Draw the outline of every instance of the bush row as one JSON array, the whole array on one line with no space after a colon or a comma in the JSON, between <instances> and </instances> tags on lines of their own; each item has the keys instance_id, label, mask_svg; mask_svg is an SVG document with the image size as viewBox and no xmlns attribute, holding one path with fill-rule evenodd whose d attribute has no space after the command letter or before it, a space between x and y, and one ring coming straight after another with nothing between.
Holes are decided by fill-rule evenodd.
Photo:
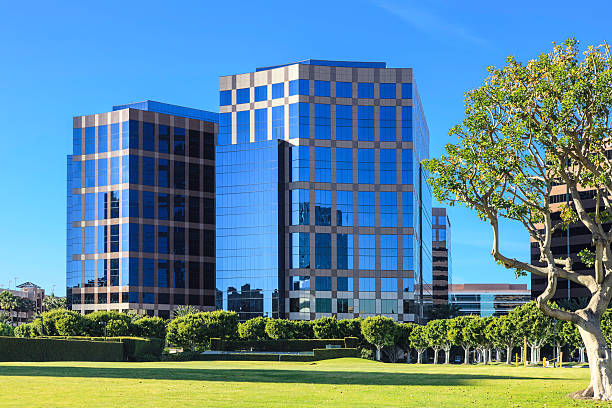
<instances>
[{"instance_id":1,"label":"bush row","mask_svg":"<svg viewBox=\"0 0 612 408\"><path fill-rule=\"evenodd\" d=\"M132 315L111 311L98 311L84 316L77 312L64 309L55 309L41 314L42 319L37 319L33 322L15 327L14 335L18 337L37 337L42 335L51 336L80 336L101 337L105 335L105 328L107 337L129 336L166 339L166 325L164 320L158 317Z\"/></svg>"},{"instance_id":2,"label":"bush row","mask_svg":"<svg viewBox=\"0 0 612 408\"><path fill-rule=\"evenodd\" d=\"M0 337L0 361L122 361L124 358L124 344L117 342L88 341L44 338L34 338Z\"/></svg>"},{"instance_id":3,"label":"bush row","mask_svg":"<svg viewBox=\"0 0 612 408\"><path fill-rule=\"evenodd\" d=\"M286 352L294 352L311 351L317 348L324 348L328 345L346 347L346 342L342 339L290 339L268 340L228 340L212 338L210 342L210 349L217 351L263 351Z\"/></svg>"}]
</instances>

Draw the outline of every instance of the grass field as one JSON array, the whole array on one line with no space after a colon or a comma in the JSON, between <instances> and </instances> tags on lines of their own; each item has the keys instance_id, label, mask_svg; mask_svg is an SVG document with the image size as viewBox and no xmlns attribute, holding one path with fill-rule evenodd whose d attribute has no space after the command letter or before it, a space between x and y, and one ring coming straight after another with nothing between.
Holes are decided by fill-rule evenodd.
<instances>
[{"instance_id":1,"label":"grass field","mask_svg":"<svg viewBox=\"0 0 612 408\"><path fill-rule=\"evenodd\" d=\"M566 396L569 392L584 388L588 383L588 370L583 368L546 369L499 366L458 366L399 364L387 364L358 359L340 359L309 363L273 362L222 362L89 363L81 362L26 363L0 363L0 407L7 407L198 407L289 407L375 407L379 406L408 407L586 407L611 406L603 403L573 401Z\"/></svg>"}]
</instances>

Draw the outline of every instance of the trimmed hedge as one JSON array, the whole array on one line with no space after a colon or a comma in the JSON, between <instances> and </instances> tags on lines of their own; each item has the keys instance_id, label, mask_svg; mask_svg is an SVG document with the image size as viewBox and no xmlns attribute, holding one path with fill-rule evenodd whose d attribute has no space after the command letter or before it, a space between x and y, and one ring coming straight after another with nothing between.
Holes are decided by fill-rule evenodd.
<instances>
[{"instance_id":1,"label":"trimmed hedge","mask_svg":"<svg viewBox=\"0 0 612 408\"><path fill-rule=\"evenodd\" d=\"M345 337L344 340L344 344L345 348L357 348L360 346L360 342L359 338L355 337Z\"/></svg>"},{"instance_id":2,"label":"trimmed hedge","mask_svg":"<svg viewBox=\"0 0 612 408\"><path fill-rule=\"evenodd\" d=\"M30 338L0 337L0 361L123 361L124 357L124 349L123 344L116 342L91 341L44 338Z\"/></svg>"},{"instance_id":3,"label":"trimmed hedge","mask_svg":"<svg viewBox=\"0 0 612 408\"><path fill-rule=\"evenodd\" d=\"M36 339L54 339L78 341L118 342L123 344L123 360L134 361L156 359L160 358L165 345L165 340L154 338L124 337L109 337L105 338L101 337L71 336L41 336Z\"/></svg>"},{"instance_id":4,"label":"trimmed hedge","mask_svg":"<svg viewBox=\"0 0 612 408\"><path fill-rule=\"evenodd\" d=\"M311 339L257 340L224 340L216 338L212 338L210 342L210 349L216 351L236 351L241 350L285 352L290 352L311 351L317 348L324 348L328 345L332 345L341 347L345 347L345 339Z\"/></svg>"},{"instance_id":5,"label":"trimmed hedge","mask_svg":"<svg viewBox=\"0 0 612 408\"><path fill-rule=\"evenodd\" d=\"M314 355L314 359L316 360L331 359L338 358L355 357L359 357L359 353L357 348L332 348L328 349L313 349Z\"/></svg>"}]
</instances>

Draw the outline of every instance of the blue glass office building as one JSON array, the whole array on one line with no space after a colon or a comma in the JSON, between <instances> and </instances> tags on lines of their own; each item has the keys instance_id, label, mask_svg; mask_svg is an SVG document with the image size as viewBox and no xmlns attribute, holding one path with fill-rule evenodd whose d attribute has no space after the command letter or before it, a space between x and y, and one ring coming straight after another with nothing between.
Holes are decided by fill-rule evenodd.
<instances>
[{"instance_id":1,"label":"blue glass office building","mask_svg":"<svg viewBox=\"0 0 612 408\"><path fill-rule=\"evenodd\" d=\"M431 299L432 261L431 195L420 161L428 157L429 135L412 70L408 68L387 68L385 63L307 60L295 63L262 68L250 73L220 77L220 108L216 155L216 270L217 308L238 311L242 320L258 316L310 319L334 315L340 318L367 317L378 313L403 321L421 320L424 298Z\"/></svg>"},{"instance_id":2,"label":"blue glass office building","mask_svg":"<svg viewBox=\"0 0 612 408\"><path fill-rule=\"evenodd\" d=\"M73 117L73 153L67 159L67 298L72 309L85 313L97 310L132 310L168 318L173 307L189 304L210 311L215 308L215 161L214 137L218 130L218 113L209 112L151 101L144 102L115 106L111 112Z\"/></svg>"}]
</instances>

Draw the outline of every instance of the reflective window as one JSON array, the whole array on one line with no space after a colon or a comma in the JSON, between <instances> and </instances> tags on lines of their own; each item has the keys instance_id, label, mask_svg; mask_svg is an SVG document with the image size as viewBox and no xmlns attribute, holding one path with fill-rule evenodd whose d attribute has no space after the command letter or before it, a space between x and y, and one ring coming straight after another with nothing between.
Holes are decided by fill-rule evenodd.
<instances>
[{"instance_id":1,"label":"reflective window","mask_svg":"<svg viewBox=\"0 0 612 408\"><path fill-rule=\"evenodd\" d=\"M396 141L396 106L380 106L380 141Z\"/></svg>"},{"instance_id":2,"label":"reflective window","mask_svg":"<svg viewBox=\"0 0 612 408\"><path fill-rule=\"evenodd\" d=\"M381 292L397 292L397 278L381 278Z\"/></svg>"},{"instance_id":3,"label":"reflective window","mask_svg":"<svg viewBox=\"0 0 612 408\"><path fill-rule=\"evenodd\" d=\"M84 220L95 220L96 211L94 210L96 209L95 204L95 193L86 193L88 194L84 194Z\"/></svg>"},{"instance_id":4,"label":"reflective window","mask_svg":"<svg viewBox=\"0 0 612 408\"><path fill-rule=\"evenodd\" d=\"M331 147L325 147L315 146L315 182L331 182Z\"/></svg>"},{"instance_id":5,"label":"reflective window","mask_svg":"<svg viewBox=\"0 0 612 408\"><path fill-rule=\"evenodd\" d=\"M218 141L219 145L226 145L232 143L232 122L231 113L220 113L219 116L219 130Z\"/></svg>"},{"instance_id":6,"label":"reflective window","mask_svg":"<svg viewBox=\"0 0 612 408\"><path fill-rule=\"evenodd\" d=\"M106 269L107 271L108 260L104 259L99 259L97 263L98 264L97 269L98 287L106 287L107 285L107 276ZM100 301L100 294L98 294L99 299L99 303L106 303L105 301L103 302Z\"/></svg>"},{"instance_id":7,"label":"reflective window","mask_svg":"<svg viewBox=\"0 0 612 408\"><path fill-rule=\"evenodd\" d=\"M403 291L406 292L414 292L414 278L403 278Z\"/></svg>"},{"instance_id":8,"label":"reflective window","mask_svg":"<svg viewBox=\"0 0 612 408\"><path fill-rule=\"evenodd\" d=\"M176 155L185 155L186 149L185 151L186 134L185 129L176 127L174 129L174 136L173 153Z\"/></svg>"},{"instance_id":9,"label":"reflective window","mask_svg":"<svg viewBox=\"0 0 612 408\"><path fill-rule=\"evenodd\" d=\"M177 288L184 288L185 286L185 261L181 260L176 260L173 262L174 276L174 287Z\"/></svg>"},{"instance_id":10,"label":"reflective window","mask_svg":"<svg viewBox=\"0 0 612 408\"><path fill-rule=\"evenodd\" d=\"M98 162L98 185L101 186L105 186L107 185L108 175L108 161L105 157L105 159L99 159Z\"/></svg>"},{"instance_id":11,"label":"reflective window","mask_svg":"<svg viewBox=\"0 0 612 408\"><path fill-rule=\"evenodd\" d=\"M375 227L375 192L369 192L360 191L358 194L358 219L360 227Z\"/></svg>"},{"instance_id":12,"label":"reflective window","mask_svg":"<svg viewBox=\"0 0 612 408\"><path fill-rule=\"evenodd\" d=\"M336 105L336 140L352 140L352 105Z\"/></svg>"},{"instance_id":13,"label":"reflective window","mask_svg":"<svg viewBox=\"0 0 612 408\"><path fill-rule=\"evenodd\" d=\"M107 152L108 148L108 126L106 125L102 125L98 127L98 152L100 153Z\"/></svg>"},{"instance_id":14,"label":"reflective window","mask_svg":"<svg viewBox=\"0 0 612 408\"><path fill-rule=\"evenodd\" d=\"M372 292L376 291L375 278L360 277L359 280L359 291L362 292Z\"/></svg>"},{"instance_id":15,"label":"reflective window","mask_svg":"<svg viewBox=\"0 0 612 408\"><path fill-rule=\"evenodd\" d=\"M331 291L332 289L331 281L331 277L327 276L317 276L315 279L315 289L318 291Z\"/></svg>"},{"instance_id":16,"label":"reflective window","mask_svg":"<svg viewBox=\"0 0 612 408\"><path fill-rule=\"evenodd\" d=\"M138 158L140 157L134 155L122 156L122 182L126 183L139 184Z\"/></svg>"},{"instance_id":17,"label":"reflective window","mask_svg":"<svg viewBox=\"0 0 612 408\"><path fill-rule=\"evenodd\" d=\"M155 159L152 157L143 157L143 168L142 170L143 176L142 185L155 186Z\"/></svg>"},{"instance_id":18,"label":"reflective window","mask_svg":"<svg viewBox=\"0 0 612 408\"><path fill-rule=\"evenodd\" d=\"M158 186L163 187L169 187L169 160L165 159L158 159Z\"/></svg>"},{"instance_id":19,"label":"reflective window","mask_svg":"<svg viewBox=\"0 0 612 408\"><path fill-rule=\"evenodd\" d=\"M154 125L153 123L143 122L143 144L142 149L148 151L155 151L155 144Z\"/></svg>"},{"instance_id":20,"label":"reflective window","mask_svg":"<svg viewBox=\"0 0 612 408\"><path fill-rule=\"evenodd\" d=\"M290 289L288 290L310 290L310 276L291 276L289 277L290 281Z\"/></svg>"},{"instance_id":21,"label":"reflective window","mask_svg":"<svg viewBox=\"0 0 612 408\"><path fill-rule=\"evenodd\" d=\"M158 260L158 286L167 288L169 285L170 280L168 260Z\"/></svg>"},{"instance_id":22,"label":"reflective window","mask_svg":"<svg viewBox=\"0 0 612 408\"><path fill-rule=\"evenodd\" d=\"M142 260L143 270L143 280L142 285L148 287L154 286L154 259L145 258Z\"/></svg>"},{"instance_id":23,"label":"reflective window","mask_svg":"<svg viewBox=\"0 0 612 408\"><path fill-rule=\"evenodd\" d=\"M164 193L160 193L159 195L158 193L158 218L161 220L169 220L169 210L170 206L169 195Z\"/></svg>"},{"instance_id":24,"label":"reflective window","mask_svg":"<svg viewBox=\"0 0 612 408\"><path fill-rule=\"evenodd\" d=\"M91 226L93 227L87 227L83 228L84 232L83 231L84 243L84 253L87 254L92 254L96 253L95 238L95 227Z\"/></svg>"},{"instance_id":25,"label":"reflective window","mask_svg":"<svg viewBox=\"0 0 612 408\"><path fill-rule=\"evenodd\" d=\"M177 255L185 255L186 251L185 242L185 228L178 227L174 227L173 236L173 253Z\"/></svg>"},{"instance_id":26,"label":"reflective window","mask_svg":"<svg viewBox=\"0 0 612 408\"><path fill-rule=\"evenodd\" d=\"M110 218L119 218L120 198L119 194L121 193L118 191L111 191L110 194ZM128 216L126 212L126 217Z\"/></svg>"},{"instance_id":27,"label":"reflective window","mask_svg":"<svg viewBox=\"0 0 612 408\"><path fill-rule=\"evenodd\" d=\"M96 151L95 145L96 143L95 131L95 127L86 127L85 130L85 154L94 154Z\"/></svg>"},{"instance_id":28,"label":"reflective window","mask_svg":"<svg viewBox=\"0 0 612 408\"><path fill-rule=\"evenodd\" d=\"M315 80L314 83L315 86L314 91L314 95L316 96L320 96L329 97L330 95L330 82L328 81Z\"/></svg>"},{"instance_id":29,"label":"reflective window","mask_svg":"<svg viewBox=\"0 0 612 408\"><path fill-rule=\"evenodd\" d=\"M95 261L93 260L85 260L84 263L84 287L94 287L95 285Z\"/></svg>"},{"instance_id":30,"label":"reflective window","mask_svg":"<svg viewBox=\"0 0 612 408\"><path fill-rule=\"evenodd\" d=\"M111 160L111 184L113 185L122 183L121 182L121 168L120 157L111 157L110 162Z\"/></svg>"},{"instance_id":31,"label":"reflective window","mask_svg":"<svg viewBox=\"0 0 612 408\"><path fill-rule=\"evenodd\" d=\"M441 241L445 241L446 239L446 230L444 229L439 229L438 232L438 240Z\"/></svg>"},{"instance_id":32,"label":"reflective window","mask_svg":"<svg viewBox=\"0 0 612 408\"><path fill-rule=\"evenodd\" d=\"M220 106L224 106L231 105L232 103L231 98L232 100L232 94L231 96L232 91L230 90L226 90L224 91L220 91Z\"/></svg>"},{"instance_id":33,"label":"reflective window","mask_svg":"<svg viewBox=\"0 0 612 408\"><path fill-rule=\"evenodd\" d=\"M198 130L190 129L188 136L189 137L188 142L188 152L189 156L197 158L201 158L201 139L202 135Z\"/></svg>"},{"instance_id":34,"label":"reflective window","mask_svg":"<svg viewBox=\"0 0 612 408\"><path fill-rule=\"evenodd\" d=\"M402 99L412 99L412 83L403 83L401 89L402 87Z\"/></svg>"},{"instance_id":35,"label":"reflective window","mask_svg":"<svg viewBox=\"0 0 612 408\"><path fill-rule=\"evenodd\" d=\"M122 217L139 217L139 200L138 202L139 195L139 191L135 190L122 190ZM111 213L113 212L111 208Z\"/></svg>"},{"instance_id":36,"label":"reflective window","mask_svg":"<svg viewBox=\"0 0 612 408\"><path fill-rule=\"evenodd\" d=\"M321 298L317 297L315 301L316 307L316 312L319 313L331 313L331 298Z\"/></svg>"},{"instance_id":37,"label":"reflective window","mask_svg":"<svg viewBox=\"0 0 612 408\"><path fill-rule=\"evenodd\" d=\"M309 146L291 146L292 158L292 174L291 181L309 181Z\"/></svg>"},{"instance_id":38,"label":"reflective window","mask_svg":"<svg viewBox=\"0 0 612 408\"><path fill-rule=\"evenodd\" d=\"M323 190L315 190L315 225L331 226L331 191Z\"/></svg>"},{"instance_id":39,"label":"reflective window","mask_svg":"<svg viewBox=\"0 0 612 408\"><path fill-rule=\"evenodd\" d=\"M398 227L397 218L397 192L380 192L380 201L381 223L381 227Z\"/></svg>"},{"instance_id":40,"label":"reflective window","mask_svg":"<svg viewBox=\"0 0 612 408\"><path fill-rule=\"evenodd\" d=\"M272 84L272 97L273 99L282 98L284 97L284 83L275 83L277 84Z\"/></svg>"},{"instance_id":41,"label":"reflective window","mask_svg":"<svg viewBox=\"0 0 612 408\"><path fill-rule=\"evenodd\" d=\"M236 92L236 104L249 103L250 101L250 88L243 88L241 89L237 89Z\"/></svg>"},{"instance_id":42,"label":"reflective window","mask_svg":"<svg viewBox=\"0 0 612 408\"><path fill-rule=\"evenodd\" d=\"M110 286L119 286L119 259L110 259ZM113 294L111 294L111 303L113 303L113 298ZM114 303L118 303L118 300Z\"/></svg>"},{"instance_id":43,"label":"reflective window","mask_svg":"<svg viewBox=\"0 0 612 408\"><path fill-rule=\"evenodd\" d=\"M360 299L359 302L359 312L365 314L372 314L376 313L376 306L375 299Z\"/></svg>"},{"instance_id":44,"label":"reflective window","mask_svg":"<svg viewBox=\"0 0 612 408\"><path fill-rule=\"evenodd\" d=\"M315 104L315 139L325 139L329 140L331 137L331 120L330 105L326 104Z\"/></svg>"},{"instance_id":45,"label":"reflective window","mask_svg":"<svg viewBox=\"0 0 612 408\"><path fill-rule=\"evenodd\" d=\"M415 270L414 265L414 237L411 235L403 235L403 268L405 270Z\"/></svg>"},{"instance_id":46,"label":"reflective window","mask_svg":"<svg viewBox=\"0 0 612 408\"><path fill-rule=\"evenodd\" d=\"M401 111L402 115L402 141L412 141L412 106L404 106Z\"/></svg>"},{"instance_id":47,"label":"reflective window","mask_svg":"<svg viewBox=\"0 0 612 408\"><path fill-rule=\"evenodd\" d=\"M315 268L320 269L331 269L331 234L327 233L315 233Z\"/></svg>"},{"instance_id":48,"label":"reflective window","mask_svg":"<svg viewBox=\"0 0 612 408\"><path fill-rule=\"evenodd\" d=\"M262 109L255 109L254 114L254 130L255 134L254 135L255 141L262 141L267 140L267 107Z\"/></svg>"},{"instance_id":49,"label":"reflective window","mask_svg":"<svg viewBox=\"0 0 612 408\"><path fill-rule=\"evenodd\" d=\"M397 180L396 173L397 175L396 153L396 149L380 149L380 184L396 184Z\"/></svg>"},{"instance_id":50,"label":"reflective window","mask_svg":"<svg viewBox=\"0 0 612 408\"><path fill-rule=\"evenodd\" d=\"M310 298L308 297L302 297L300 298L290 298L290 312L306 313L310 313Z\"/></svg>"},{"instance_id":51,"label":"reflective window","mask_svg":"<svg viewBox=\"0 0 612 408\"><path fill-rule=\"evenodd\" d=\"M352 159L353 151L351 148L336 148L336 183L353 183L353 157Z\"/></svg>"},{"instance_id":52,"label":"reflective window","mask_svg":"<svg viewBox=\"0 0 612 408\"><path fill-rule=\"evenodd\" d=\"M95 169L95 160L86 160L85 163L85 187L95 187L96 174Z\"/></svg>"},{"instance_id":53,"label":"reflective window","mask_svg":"<svg viewBox=\"0 0 612 408\"><path fill-rule=\"evenodd\" d=\"M414 184L413 177L413 150L408 149L404 149L402 152L402 184Z\"/></svg>"},{"instance_id":54,"label":"reflective window","mask_svg":"<svg viewBox=\"0 0 612 408\"><path fill-rule=\"evenodd\" d=\"M297 137L305 138L309 138L309 108L308 103L300 102L300 103L289 104L289 138L299 138Z\"/></svg>"},{"instance_id":55,"label":"reflective window","mask_svg":"<svg viewBox=\"0 0 612 408\"><path fill-rule=\"evenodd\" d=\"M81 155L82 153L82 129L80 128L74 128L73 131L73 154L76 155Z\"/></svg>"},{"instance_id":56,"label":"reflective window","mask_svg":"<svg viewBox=\"0 0 612 408\"><path fill-rule=\"evenodd\" d=\"M353 226L353 191L337 191L336 194L337 219L336 221L338 226Z\"/></svg>"},{"instance_id":57,"label":"reflective window","mask_svg":"<svg viewBox=\"0 0 612 408\"><path fill-rule=\"evenodd\" d=\"M110 132L111 150L112 151L116 151L120 149L120 124L118 123L113 123L115 124L111 124Z\"/></svg>"},{"instance_id":58,"label":"reflective window","mask_svg":"<svg viewBox=\"0 0 612 408\"><path fill-rule=\"evenodd\" d=\"M291 225L309 225L310 221L310 202L309 195L310 191L303 189L295 189L291 191L292 199L292 220Z\"/></svg>"},{"instance_id":59,"label":"reflective window","mask_svg":"<svg viewBox=\"0 0 612 408\"><path fill-rule=\"evenodd\" d=\"M154 225L144 224L143 227L143 233L142 252L151 253L155 252L155 229Z\"/></svg>"},{"instance_id":60,"label":"reflective window","mask_svg":"<svg viewBox=\"0 0 612 408\"><path fill-rule=\"evenodd\" d=\"M184 222L185 220L185 195L174 195L173 198L173 220L176 221L180 221Z\"/></svg>"},{"instance_id":61,"label":"reflective window","mask_svg":"<svg viewBox=\"0 0 612 408\"><path fill-rule=\"evenodd\" d=\"M412 191L403 191L402 194L402 222L404 227L415 227L414 212L414 205L412 201Z\"/></svg>"},{"instance_id":62,"label":"reflective window","mask_svg":"<svg viewBox=\"0 0 612 408\"><path fill-rule=\"evenodd\" d=\"M375 270L375 235L364 234L360 234L359 239L359 269L364 269ZM361 290L361 277L360 280L360 292Z\"/></svg>"},{"instance_id":63,"label":"reflective window","mask_svg":"<svg viewBox=\"0 0 612 408\"><path fill-rule=\"evenodd\" d=\"M103 220L107 218L107 213L109 201L108 199L109 197L109 193L101 192L99 193L98 194L98 214L97 219L102 220Z\"/></svg>"},{"instance_id":64,"label":"reflective window","mask_svg":"<svg viewBox=\"0 0 612 408\"><path fill-rule=\"evenodd\" d=\"M179 161L174 161L174 174L173 187L176 189L185 189L185 183L186 179L185 174L186 169L185 162Z\"/></svg>"},{"instance_id":65,"label":"reflective window","mask_svg":"<svg viewBox=\"0 0 612 408\"><path fill-rule=\"evenodd\" d=\"M398 313L398 300L396 299L382 299L381 302L381 313L386 314L394 314Z\"/></svg>"},{"instance_id":66,"label":"reflective window","mask_svg":"<svg viewBox=\"0 0 612 408\"><path fill-rule=\"evenodd\" d=\"M395 99L396 97L396 84L394 83L380 83L380 99Z\"/></svg>"},{"instance_id":67,"label":"reflective window","mask_svg":"<svg viewBox=\"0 0 612 408\"><path fill-rule=\"evenodd\" d=\"M354 313L353 299L351 298L349 299L336 299L337 303L337 313Z\"/></svg>"},{"instance_id":68,"label":"reflective window","mask_svg":"<svg viewBox=\"0 0 612 408\"><path fill-rule=\"evenodd\" d=\"M381 270L397 270L397 235L381 235Z\"/></svg>"},{"instance_id":69,"label":"reflective window","mask_svg":"<svg viewBox=\"0 0 612 408\"><path fill-rule=\"evenodd\" d=\"M358 98L374 98L374 84L372 83L358 83Z\"/></svg>"},{"instance_id":70,"label":"reflective window","mask_svg":"<svg viewBox=\"0 0 612 408\"><path fill-rule=\"evenodd\" d=\"M309 233L291 233L292 245L292 268L310 268L310 246Z\"/></svg>"},{"instance_id":71,"label":"reflective window","mask_svg":"<svg viewBox=\"0 0 612 408\"><path fill-rule=\"evenodd\" d=\"M299 80L295 80L289 81L288 88L289 86L289 95L308 95L309 93L309 81L305 79L297 79Z\"/></svg>"},{"instance_id":72,"label":"reflective window","mask_svg":"<svg viewBox=\"0 0 612 408\"><path fill-rule=\"evenodd\" d=\"M375 151L372 149L358 149L358 183L363 184L375 184Z\"/></svg>"},{"instance_id":73,"label":"reflective window","mask_svg":"<svg viewBox=\"0 0 612 408\"><path fill-rule=\"evenodd\" d=\"M374 141L374 106L358 106L358 140L363 141Z\"/></svg>"},{"instance_id":74,"label":"reflective window","mask_svg":"<svg viewBox=\"0 0 612 408\"><path fill-rule=\"evenodd\" d=\"M272 107L272 139L280 140L284 140L285 136L284 135L284 106L279 106L275 107Z\"/></svg>"},{"instance_id":75,"label":"reflective window","mask_svg":"<svg viewBox=\"0 0 612 408\"><path fill-rule=\"evenodd\" d=\"M337 280L337 291L345 291L352 292L353 290L353 278L351 277L338 277Z\"/></svg>"},{"instance_id":76,"label":"reflective window","mask_svg":"<svg viewBox=\"0 0 612 408\"><path fill-rule=\"evenodd\" d=\"M336 82L336 97L352 98L352 83L350 82Z\"/></svg>"},{"instance_id":77,"label":"reflective window","mask_svg":"<svg viewBox=\"0 0 612 408\"><path fill-rule=\"evenodd\" d=\"M337 234L337 269L353 269L353 234Z\"/></svg>"},{"instance_id":78,"label":"reflective window","mask_svg":"<svg viewBox=\"0 0 612 408\"><path fill-rule=\"evenodd\" d=\"M262 85L264 86L258 86L254 88L254 94L255 102L268 100L267 99L267 85Z\"/></svg>"},{"instance_id":79,"label":"reflective window","mask_svg":"<svg viewBox=\"0 0 612 408\"><path fill-rule=\"evenodd\" d=\"M110 225L110 252L119 252L119 225ZM112 261L111 263L111 273L112 271Z\"/></svg>"}]
</instances>

